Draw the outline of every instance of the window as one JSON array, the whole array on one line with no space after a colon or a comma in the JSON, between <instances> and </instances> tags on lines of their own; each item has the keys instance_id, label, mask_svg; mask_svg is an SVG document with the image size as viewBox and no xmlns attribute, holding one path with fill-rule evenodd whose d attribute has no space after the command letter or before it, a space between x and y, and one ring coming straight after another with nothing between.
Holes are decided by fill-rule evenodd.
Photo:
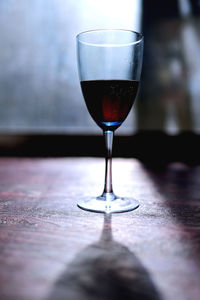
<instances>
[{"instance_id":1,"label":"window","mask_svg":"<svg viewBox=\"0 0 200 300\"><path fill-rule=\"evenodd\" d=\"M140 9L141 1L125 0L121 1L111 0L81 0L77 1L71 0L0 0L0 7L0 106L0 133L7 133L96 133L101 133L90 117L82 97L77 72L75 38L76 34L81 31L98 28L126 28L140 31ZM132 111L126 122L118 131L126 134L132 133L134 126L134 114Z\"/></svg>"}]
</instances>

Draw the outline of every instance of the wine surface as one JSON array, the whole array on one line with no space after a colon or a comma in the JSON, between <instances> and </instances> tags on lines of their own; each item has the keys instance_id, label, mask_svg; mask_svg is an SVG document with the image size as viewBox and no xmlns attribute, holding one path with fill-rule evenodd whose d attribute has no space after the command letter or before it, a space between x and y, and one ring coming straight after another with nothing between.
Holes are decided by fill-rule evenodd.
<instances>
[{"instance_id":1,"label":"wine surface","mask_svg":"<svg viewBox=\"0 0 200 300\"><path fill-rule=\"evenodd\" d=\"M104 130L115 130L120 126L127 116L134 102L137 93L139 82L132 80L91 80L87 81L81 81L81 86L83 95L89 112L96 123Z\"/></svg>"}]
</instances>

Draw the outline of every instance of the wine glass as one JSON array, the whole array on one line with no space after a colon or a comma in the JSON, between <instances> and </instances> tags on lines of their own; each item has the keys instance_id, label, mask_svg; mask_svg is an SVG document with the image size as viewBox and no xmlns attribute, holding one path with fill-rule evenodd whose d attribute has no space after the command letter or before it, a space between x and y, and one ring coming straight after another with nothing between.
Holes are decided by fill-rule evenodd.
<instances>
[{"instance_id":1,"label":"wine glass","mask_svg":"<svg viewBox=\"0 0 200 300\"><path fill-rule=\"evenodd\" d=\"M97 197L90 197L79 201L78 206L85 210L96 212L109 213L130 211L140 206L137 200L133 198L115 196L112 186L112 145L114 132L123 122L126 118L132 106L136 96L138 88L142 66L143 46L143 38L141 34L130 30L114 29L102 29L97 30L86 31L78 34L76 38L77 42L77 54L79 75L82 92L86 103L87 108L92 118L103 131L105 138L106 149L107 151L105 162L105 180L103 194Z\"/></svg>"}]
</instances>

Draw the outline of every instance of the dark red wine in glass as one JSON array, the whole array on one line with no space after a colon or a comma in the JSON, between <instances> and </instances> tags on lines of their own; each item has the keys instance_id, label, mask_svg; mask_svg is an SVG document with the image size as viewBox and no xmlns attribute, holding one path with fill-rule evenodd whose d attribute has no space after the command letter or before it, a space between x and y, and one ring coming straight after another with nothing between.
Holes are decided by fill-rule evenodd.
<instances>
[{"instance_id":1,"label":"dark red wine in glass","mask_svg":"<svg viewBox=\"0 0 200 300\"><path fill-rule=\"evenodd\" d=\"M138 88L138 81L134 80L90 80L86 81L81 81L81 86L83 95L89 112L96 123L104 130L115 130L120 126L127 116L135 100Z\"/></svg>"}]
</instances>

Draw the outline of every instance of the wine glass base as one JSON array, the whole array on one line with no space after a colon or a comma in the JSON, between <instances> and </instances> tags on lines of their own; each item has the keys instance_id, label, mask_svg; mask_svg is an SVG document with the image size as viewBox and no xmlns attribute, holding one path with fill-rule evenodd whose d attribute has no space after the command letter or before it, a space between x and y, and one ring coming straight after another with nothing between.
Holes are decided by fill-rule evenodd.
<instances>
[{"instance_id":1,"label":"wine glass base","mask_svg":"<svg viewBox=\"0 0 200 300\"><path fill-rule=\"evenodd\" d=\"M84 210L101 213L118 213L131 211L139 207L139 203L136 199L132 198L124 197L119 197L115 196L113 200L107 201L106 200L104 196L103 194L102 196L91 198L84 199L77 203L78 207Z\"/></svg>"}]
</instances>

